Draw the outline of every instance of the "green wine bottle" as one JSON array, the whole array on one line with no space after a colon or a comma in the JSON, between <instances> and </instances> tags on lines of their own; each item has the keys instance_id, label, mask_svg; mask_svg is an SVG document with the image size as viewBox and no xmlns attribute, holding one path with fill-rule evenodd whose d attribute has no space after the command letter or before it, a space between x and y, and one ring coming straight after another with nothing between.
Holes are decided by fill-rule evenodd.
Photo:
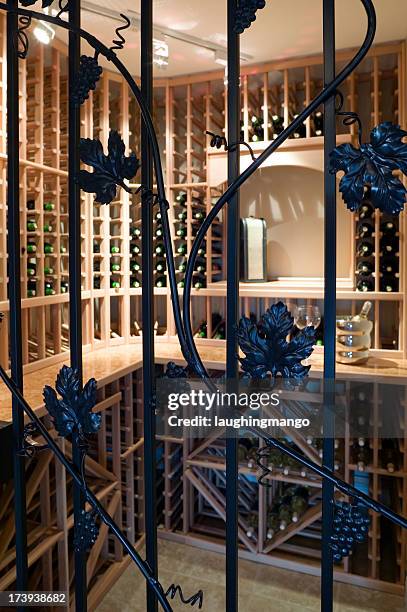
<instances>
[{"instance_id":1,"label":"green wine bottle","mask_svg":"<svg viewBox=\"0 0 407 612\"><path fill-rule=\"evenodd\" d=\"M43 207L44 211L49 212L53 211L55 209L55 205L51 202L45 202L43 205Z\"/></svg>"},{"instance_id":2,"label":"green wine bottle","mask_svg":"<svg viewBox=\"0 0 407 612\"><path fill-rule=\"evenodd\" d=\"M111 254L119 254L120 252L120 248L117 246L111 246L110 250Z\"/></svg>"},{"instance_id":3,"label":"green wine bottle","mask_svg":"<svg viewBox=\"0 0 407 612\"><path fill-rule=\"evenodd\" d=\"M29 242L27 245L27 253L35 253L37 250L37 245L35 243Z\"/></svg>"},{"instance_id":4,"label":"green wine bottle","mask_svg":"<svg viewBox=\"0 0 407 612\"><path fill-rule=\"evenodd\" d=\"M35 218L28 218L27 221L27 231L29 232L33 232L37 230L38 228Z\"/></svg>"},{"instance_id":5,"label":"green wine bottle","mask_svg":"<svg viewBox=\"0 0 407 612\"><path fill-rule=\"evenodd\" d=\"M55 251L54 250L53 246L49 243L44 243L44 253L47 254L51 254Z\"/></svg>"}]
</instances>

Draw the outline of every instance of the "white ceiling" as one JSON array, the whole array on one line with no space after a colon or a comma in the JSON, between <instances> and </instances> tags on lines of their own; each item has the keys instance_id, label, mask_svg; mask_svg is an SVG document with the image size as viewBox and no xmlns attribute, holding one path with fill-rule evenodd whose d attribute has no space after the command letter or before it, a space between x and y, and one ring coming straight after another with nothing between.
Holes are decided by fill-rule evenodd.
<instances>
[{"instance_id":1,"label":"white ceiling","mask_svg":"<svg viewBox=\"0 0 407 612\"><path fill-rule=\"evenodd\" d=\"M203 47L170 38L166 39L169 46L169 66L164 70L155 70L155 76L171 76L211 70L222 68L215 61L213 51L204 48L207 41L226 47L226 0L154 0L154 23L157 29L156 37L162 37L159 33L160 26L174 30L181 35L194 36L202 41ZM322 47L322 0L267 0L266 8L258 12L258 19L241 37L241 51L251 56L250 64L281 58L305 55L320 52ZM357 47L363 39L366 29L366 21L361 0L336 0L336 39L337 48ZM377 16L376 43L394 40L407 39L407 0L374 0ZM113 38L116 25L115 20L82 11L82 26L107 44ZM139 74L140 34L135 27L126 35L127 41L126 48L118 53L132 74ZM97 5L130 15L140 11L140 3L129 0L116 0L114 4L107 0L99 0Z\"/></svg>"}]
</instances>

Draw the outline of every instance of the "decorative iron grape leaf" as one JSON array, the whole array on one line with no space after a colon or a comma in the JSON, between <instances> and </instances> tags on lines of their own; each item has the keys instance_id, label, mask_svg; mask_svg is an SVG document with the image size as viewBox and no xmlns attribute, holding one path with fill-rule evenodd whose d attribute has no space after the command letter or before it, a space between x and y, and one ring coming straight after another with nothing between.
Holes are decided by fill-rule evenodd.
<instances>
[{"instance_id":1,"label":"decorative iron grape leaf","mask_svg":"<svg viewBox=\"0 0 407 612\"><path fill-rule=\"evenodd\" d=\"M391 214L398 214L403 210L406 200L407 190L399 179L393 175L393 171L398 170L407 175L407 144L401 140L407 136L407 132L390 122L384 122L374 128L371 132L370 143L366 143L357 148L348 143L340 145L333 150L330 155L330 172L335 173L341 170L346 174L341 178L339 187L349 210L353 211L357 210L361 204L365 189L370 187L370 200L374 206L384 212Z\"/></svg>"},{"instance_id":2,"label":"decorative iron grape leaf","mask_svg":"<svg viewBox=\"0 0 407 612\"><path fill-rule=\"evenodd\" d=\"M102 145L100 141L96 139L81 138L80 143L80 155L82 162L94 168L94 172L90 172L85 170L81 170L78 175L78 182L81 188L87 192L96 194L96 201L105 204L109 204L116 196L117 186L123 187L128 193L132 193L131 189L124 183L124 179L132 179L136 174L140 166L140 163L135 154L131 153L127 158L125 155L125 145L119 133L113 130L109 133L108 148L108 155L104 154Z\"/></svg>"},{"instance_id":3,"label":"decorative iron grape leaf","mask_svg":"<svg viewBox=\"0 0 407 612\"><path fill-rule=\"evenodd\" d=\"M75 531L73 544L75 552L86 552L91 548L96 541L99 534L99 529L95 520L95 513L82 510L82 516L75 522Z\"/></svg>"},{"instance_id":4,"label":"decorative iron grape leaf","mask_svg":"<svg viewBox=\"0 0 407 612\"><path fill-rule=\"evenodd\" d=\"M293 327L294 321L292 316L283 302L279 302L270 307L256 324L245 316L240 320L238 330L238 340L240 347L245 354L244 358L239 358L244 372L253 378L262 379L266 378L270 373L272 377L276 377L278 373L287 378L302 378L308 373L310 366L301 365L301 361L311 355L315 341L315 331L312 326L306 327L289 342L285 339Z\"/></svg>"},{"instance_id":5,"label":"decorative iron grape leaf","mask_svg":"<svg viewBox=\"0 0 407 612\"><path fill-rule=\"evenodd\" d=\"M59 400L54 389L49 386L45 386L43 393L46 408L52 419L59 436L66 437L76 430L82 437L86 434L96 433L99 429L101 421L101 417L98 413L93 413L92 410L96 402L96 380L93 378L88 381L82 390L81 389L78 371L64 365L57 376L56 385L56 389L61 397Z\"/></svg>"},{"instance_id":6,"label":"decorative iron grape leaf","mask_svg":"<svg viewBox=\"0 0 407 612\"><path fill-rule=\"evenodd\" d=\"M356 503L338 502L334 502L334 509L333 533L330 539L330 545L333 552L333 559L337 564L345 557L350 555L357 543L363 543L367 538L369 529L370 519L365 509Z\"/></svg>"},{"instance_id":7,"label":"decorative iron grape leaf","mask_svg":"<svg viewBox=\"0 0 407 612\"><path fill-rule=\"evenodd\" d=\"M168 362L164 376L167 378L171 379L180 378L187 378L188 376L187 371L187 367L183 367L178 365L174 362L170 361L172 362Z\"/></svg>"}]
</instances>

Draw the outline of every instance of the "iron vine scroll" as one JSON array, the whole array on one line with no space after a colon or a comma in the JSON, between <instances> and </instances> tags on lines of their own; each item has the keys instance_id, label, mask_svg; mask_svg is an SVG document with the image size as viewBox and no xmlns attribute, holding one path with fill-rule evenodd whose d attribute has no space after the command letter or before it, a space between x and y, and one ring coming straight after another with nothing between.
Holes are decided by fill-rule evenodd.
<instances>
[{"instance_id":1,"label":"iron vine scroll","mask_svg":"<svg viewBox=\"0 0 407 612\"><path fill-rule=\"evenodd\" d=\"M158 144L151 117L145 105L139 88L125 66L118 58L115 51L124 48L122 39L116 46L108 48L91 34L68 23L57 17L22 8L15 9L2 2L0 8L27 18L45 21L80 35L95 51L95 57L81 61L82 79L77 91L73 93L76 103L83 102L91 89L97 86L101 71L97 61L98 55L102 55L117 68L127 82L137 101L150 140L157 185L156 199L160 208L170 287L176 328L182 352L191 371L201 378L206 378L207 373L194 342L190 314L190 303L193 272L199 249L211 224L221 209L241 186L284 141L323 103L336 94L339 86L361 62L372 44L375 31L375 11L371 0L360 0L366 12L368 25L366 37L358 52L332 82L324 88L300 114L280 133L223 194L203 222L194 241L186 269L182 316L178 293L168 215L168 207ZM95 193L105 203L109 203L116 192L116 186L129 190L123 179L131 179L137 171L138 164L134 154L126 158L119 134L112 133L109 142L109 155L105 156L100 143L91 141L84 144L83 161L94 167L95 172L79 175L78 180L82 188ZM167 596L173 597L180 588L173 586L165 593L159 582L152 577L149 568L88 488L83 474L79 474L66 458L4 370L0 367L0 375L23 409L34 422L47 443L83 491L89 504L117 537L153 588L164 611L171 611ZM383 514L406 529L407 521L378 502L372 500L335 476L332 472L313 463L278 441L252 428L250 432L263 438L267 446L279 449L324 478L331 480L340 491L357 499L367 507ZM371 180L371 163L374 158L392 172L395 163L388 146L382 147L382 135L385 131L400 153L397 138L401 136L383 123L372 138L372 143L358 153L359 157L364 157L363 178L357 179L363 183ZM333 152L333 170L345 169L348 173L354 171L352 164L357 156L352 150ZM52 392L47 391L51 412L61 407ZM183 602L202 605L202 592L187 600L182 596ZM240 29L248 27L253 19L245 13L241 20ZM264 0L250 4L251 11L264 7ZM84 528L93 524L93 517L83 516ZM400 203L401 191L392 183L393 188L397 190L396 203ZM85 390L78 390L76 402ZM91 527L90 542L96 534ZM362 173L362 160L356 172ZM26 0L25 5L35 4ZM347 160L346 156L352 156L352 161ZM371 157L366 161L366 154ZM76 423L75 428L81 430Z\"/></svg>"}]
</instances>

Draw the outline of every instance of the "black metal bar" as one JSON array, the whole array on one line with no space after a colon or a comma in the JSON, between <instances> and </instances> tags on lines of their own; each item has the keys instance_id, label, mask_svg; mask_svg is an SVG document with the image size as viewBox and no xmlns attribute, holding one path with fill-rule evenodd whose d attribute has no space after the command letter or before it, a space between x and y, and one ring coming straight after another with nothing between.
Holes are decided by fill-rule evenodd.
<instances>
[{"instance_id":1,"label":"black metal bar","mask_svg":"<svg viewBox=\"0 0 407 612\"><path fill-rule=\"evenodd\" d=\"M335 339L336 315L336 176L329 173L329 155L336 145L336 128L335 97L331 96L324 104L324 198L325 206L324 229L324 272L325 276L324 291L324 378L326 382L324 389L324 404L323 427L324 432L322 465L333 472L334 466L334 439L335 423L334 410L335 394L333 386L335 375ZM321 608L323 612L331 612L333 608L333 555L330 543L333 528L334 508L334 484L325 478L322 484L322 548L321 571ZM324 69L324 86L329 85L335 79L335 0L323 0L323 47Z\"/></svg>"},{"instance_id":2,"label":"black metal bar","mask_svg":"<svg viewBox=\"0 0 407 612\"><path fill-rule=\"evenodd\" d=\"M153 574L157 579L158 571L157 548L156 485L156 454L154 396L155 385L154 362L154 294L153 271L153 217L151 193L153 186L153 168L151 144L144 121L141 128L141 178L144 189L142 196L142 290L143 396L144 418L144 481L146 560ZM153 93L152 81L153 75L152 50L153 24L153 15L152 0L142 0L141 5L141 92L147 109L151 114ZM157 599L151 587L147 582L147 612L157 612Z\"/></svg>"},{"instance_id":3,"label":"black metal bar","mask_svg":"<svg viewBox=\"0 0 407 612\"><path fill-rule=\"evenodd\" d=\"M68 189L69 199L68 203L69 217L69 290L70 294L69 307L70 324L69 329L71 366L78 371L82 382L82 320L81 289L81 207L80 190L76 180L80 167L79 143L80 137L80 107L73 102L69 95L69 138ZM86 612L87 602L86 552L75 551L75 601L76 609ZM68 82L69 88L68 93L72 91L79 71L80 55L80 37L77 32L69 31L69 55L68 60L69 78ZM82 490L78 485L74 484L73 495L74 499L74 522L76 526L84 508L85 500ZM69 23L78 28L80 27L80 0L69 0ZM74 436L72 440L73 463L79 472L83 456L78 441Z\"/></svg>"},{"instance_id":4,"label":"black metal bar","mask_svg":"<svg viewBox=\"0 0 407 612\"><path fill-rule=\"evenodd\" d=\"M233 386L238 374L238 366L237 355L238 350L237 337L237 324L239 317L239 227L240 220L239 192L235 192L228 202L227 217L227 296L226 319L226 373L228 384ZM238 453L238 439L229 437L226 441L226 611L231 612L236 612L238 608ZM240 44L239 35L235 33L235 19L237 4L237 0L228 0L227 5L227 108L228 112L227 127L227 136L228 142L238 142L240 133L240 89L239 85L240 71ZM228 184L232 185L239 175L239 167L240 147L228 151Z\"/></svg>"},{"instance_id":5,"label":"black metal bar","mask_svg":"<svg viewBox=\"0 0 407 612\"><path fill-rule=\"evenodd\" d=\"M17 38L18 18L17 13L7 13L7 222L8 284L10 339L11 376L19 390L23 391L23 365L21 339L21 288L19 186L19 83ZM13 396L12 405L13 458L16 560L16 586L18 590L27 590L27 537L26 514L25 459L17 453L22 446L24 423L24 417L17 400ZM9 0L9 7L17 8L17 0Z\"/></svg>"}]
</instances>

